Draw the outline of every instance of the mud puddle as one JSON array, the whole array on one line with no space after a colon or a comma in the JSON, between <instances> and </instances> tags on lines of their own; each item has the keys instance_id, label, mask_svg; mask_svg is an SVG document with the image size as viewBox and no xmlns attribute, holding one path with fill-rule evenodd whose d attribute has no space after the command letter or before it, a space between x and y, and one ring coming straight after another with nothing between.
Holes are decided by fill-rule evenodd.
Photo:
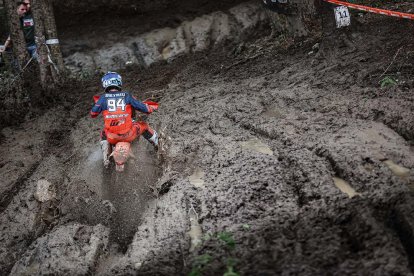
<instances>
[{"instance_id":1,"label":"mud puddle","mask_svg":"<svg viewBox=\"0 0 414 276\"><path fill-rule=\"evenodd\" d=\"M355 190L348 182L342 179L337 177L333 177L333 180L335 185L340 191L349 196L349 198L352 198L360 194L357 192Z\"/></svg>"},{"instance_id":2,"label":"mud puddle","mask_svg":"<svg viewBox=\"0 0 414 276\"><path fill-rule=\"evenodd\" d=\"M245 150L248 150L264 154L269 155L273 155L274 153L267 144L264 143L257 139L252 139L241 143L241 147Z\"/></svg>"},{"instance_id":3,"label":"mud puddle","mask_svg":"<svg viewBox=\"0 0 414 276\"><path fill-rule=\"evenodd\" d=\"M395 161L390 160L386 160L382 162L397 176L402 177L407 177L410 175L410 171L409 169L399 165L394 162Z\"/></svg>"},{"instance_id":4,"label":"mud puddle","mask_svg":"<svg viewBox=\"0 0 414 276\"><path fill-rule=\"evenodd\" d=\"M202 240L202 229L200 223L199 225L199 220L198 215L193 207L192 207L189 212L190 224L190 231L186 234L188 234L191 240L191 244L190 251L194 251L197 246L201 244Z\"/></svg>"},{"instance_id":5,"label":"mud puddle","mask_svg":"<svg viewBox=\"0 0 414 276\"><path fill-rule=\"evenodd\" d=\"M190 177L189 175L189 180L192 185L198 188L204 187L204 179L205 175L204 171L200 168L197 167L194 172Z\"/></svg>"}]
</instances>

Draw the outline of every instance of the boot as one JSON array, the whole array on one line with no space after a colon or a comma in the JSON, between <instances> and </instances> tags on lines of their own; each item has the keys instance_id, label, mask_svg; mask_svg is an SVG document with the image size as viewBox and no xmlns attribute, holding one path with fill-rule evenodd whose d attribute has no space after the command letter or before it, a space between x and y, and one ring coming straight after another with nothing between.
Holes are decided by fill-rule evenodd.
<instances>
[{"instance_id":1,"label":"boot","mask_svg":"<svg viewBox=\"0 0 414 276\"><path fill-rule=\"evenodd\" d=\"M156 131L154 129L154 133L153 134L148 140L154 147L155 151L158 151L158 145L159 147L158 139L158 135Z\"/></svg>"},{"instance_id":2,"label":"boot","mask_svg":"<svg viewBox=\"0 0 414 276\"><path fill-rule=\"evenodd\" d=\"M103 156L103 163L105 168L108 168L110 163L109 156L110 158L111 148L109 142L106 140L102 140L100 143Z\"/></svg>"}]
</instances>

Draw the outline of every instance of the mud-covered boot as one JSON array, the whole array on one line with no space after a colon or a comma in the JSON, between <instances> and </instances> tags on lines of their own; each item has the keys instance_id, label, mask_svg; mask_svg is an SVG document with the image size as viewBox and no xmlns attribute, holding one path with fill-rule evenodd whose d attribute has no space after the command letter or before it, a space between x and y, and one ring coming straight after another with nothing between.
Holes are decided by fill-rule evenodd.
<instances>
[{"instance_id":1,"label":"mud-covered boot","mask_svg":"<svg viewBox=\"0 0 414 276\"><path fill-rule=\"evenodd\" d=\"M100 143L103 156L103 163L105 168L108 168L110 163L109 156L110 158L110 145L108 141L106 140L102 140Z\"/></svg>"},{"instance_id":2,"label":"mud-covered boot","mask_svg":"<svg viewBox=\"0 0 414 276\"><path fill-rule=\"evenodd\" d=\"M156 131L155 130L153 134L148 140L154 147L155 151L158 151L159 145L158 139L158 135Z\"/></svg>"}]
</instances>

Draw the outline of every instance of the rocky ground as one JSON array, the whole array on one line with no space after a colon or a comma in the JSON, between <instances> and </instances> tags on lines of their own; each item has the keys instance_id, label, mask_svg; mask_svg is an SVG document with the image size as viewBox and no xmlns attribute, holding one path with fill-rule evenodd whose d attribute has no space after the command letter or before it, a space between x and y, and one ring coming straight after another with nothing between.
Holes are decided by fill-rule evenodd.
<instances>
[{"instance_id":1,"label":"rocky ground","mask_svg":"<svg viewBox=\"0 0 414 276\"><path fill-rule=\"evenodd\" d=\"M149 122L160 132L162 147L156 154L146 141L137 142L135 153L138 158L129 163L128 171L121 175L103 171L98 143L101 122L87 117L92 95L99 91L99 75L84 82L66 102L17 126L3 129L0 151L1 158L0 213L0 268L2 274L21 275L51 274L70 275L94 274L103 275L219 275L233 272L243 275L412 275L414 267L414 210L413 206L414 166L413 23L398 19L366 14L356 16L352 28L341 30L328 28L300 40L263 33L259 39L217 47L214 51L193 54L169 64L154 65L146 69L130 69L123 72L127 90L134 91L140 99L153 98L160 102L160 110L149 117Z\"/></svg>"}]
</instances>

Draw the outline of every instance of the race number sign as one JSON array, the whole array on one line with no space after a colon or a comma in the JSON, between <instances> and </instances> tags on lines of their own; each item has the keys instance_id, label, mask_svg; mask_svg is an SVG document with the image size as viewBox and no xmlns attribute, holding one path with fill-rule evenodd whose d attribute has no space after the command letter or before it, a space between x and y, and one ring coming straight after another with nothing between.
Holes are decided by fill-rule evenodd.
<instances>
[{"instance_id":1,"label":"race number sign","mask_svg":"<svg viewBox=\"0 0 414 276\"><path fill-rule=\"evenodd\" d=\"M349 26L351 22L350 18L350 14L348 8L345 6L339 6L334 9L336 22L338 28Z\"/></svg>"}]
</instances>

